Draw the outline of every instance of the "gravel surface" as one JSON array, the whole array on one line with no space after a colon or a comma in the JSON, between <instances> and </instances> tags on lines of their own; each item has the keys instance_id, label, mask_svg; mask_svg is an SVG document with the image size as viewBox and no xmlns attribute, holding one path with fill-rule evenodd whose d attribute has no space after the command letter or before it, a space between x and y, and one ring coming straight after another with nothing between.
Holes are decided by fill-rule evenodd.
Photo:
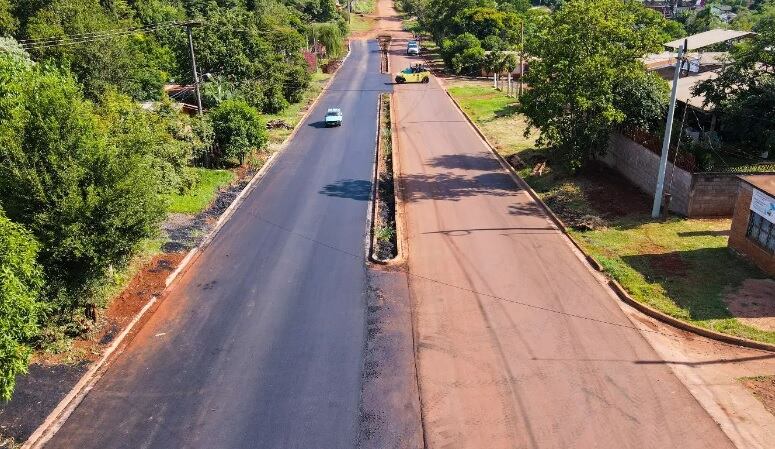
<instances>
[{"instance_id":1,"label":"gravel surface","mask_svg":"<svg viewBox=\"0 0 775 449\"><path fill-rule=\"evenodd\" d=\"M247 170L243 175L240 180L220 190L215 199L208 208L199 214L193 215L174 213L169 214L162 226L162 230L167 236L168 241L162 247L163 251L167 253L185 251L189 250L200 244L203 239L212 229L219 216L224 212L244 188L256 172L256 170Z\"/></svg>"}]
</instances>

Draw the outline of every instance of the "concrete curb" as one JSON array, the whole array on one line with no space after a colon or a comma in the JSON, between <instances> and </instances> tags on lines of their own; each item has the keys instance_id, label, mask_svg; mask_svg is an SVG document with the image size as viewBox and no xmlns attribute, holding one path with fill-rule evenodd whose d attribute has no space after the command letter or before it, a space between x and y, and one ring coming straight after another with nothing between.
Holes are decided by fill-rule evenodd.
<instances>
[{"instance_id":1,"label":"concrete curb","mask_svg":"<svg viewBox=\"0 0 775 449\"><path fill-rule=\"evenodd\" d=\"M383 116L383 107L382 94L380 94L378 105L378 111L377 138L373 176L374 182L372 188L372 196L369 227L370 231L370 240L368 252L368 260L373 263L384 266L394 266L402 264L404 260L404 230L403 221L399 217L399 206L404 207L400 203L396 170L397 166L395 152L395 127L393 126L394 112L394 100L393 93L389 93L390 97L390 111L389 115L391 126L391 145L393 153L392 162L393 177L394 215L396 238L396 256L390 259L381 259L376 256L374 250L376 246L376 236L374 230L374 224L376 221L376 216L381 200L378 195L378 171L379 163L378 159L383 153L383 148L381 140L381 120Z\"/></svg>"},{"instance_id":2,"label":"concrete curb","mask_svg":"<svg viewBox=\"0 0 775 449\"><path fill-rule=\"evenodd\" d=\"M103 352L101 358L91 366L71 390L58 404L54 409L25 442L20 448L25 449L36 449L41 448L52 438L100 379L109 366L113 359L121 353L126 339L153 306L159 302L159 297L154 296L143 307ZM306 111L292 131L277 151L271 155L260 169L221 215L213 228L196 248L191 249L178 266L165 280L165 288L161 295L162 297L170 291L175 281L179 279L198 258L206 247L210 244L219 231L243 201L245 196L251 191L272 165L278 155L285 150L298 131L336 76L338 72L351 52L350 42L348 40L348 52L316 98L308 106Z\"/></svg>"},{"instance_id":3,"label":"concrete curb","mask_svg":"<svg viewBox=\"0 0 775 449\"><path fill-rule=\"evenodd\" d=\"M608 285L620 300L646 315L676 328L725 343L764 351L775 352L775 345L720 333L688 323L659 311L632 298L618 282L609 278ZM568 231L566 226L543 201L533 189L517 173L514 169L497 151L494 146L484 134L479 127L465 112L457 101L444 87L446 93L459 111L472 126L491 152L515 182L519 186L527 192L541 207L552 221L558 228L580 252L592 268L597 271L605 274L603 267L590 255L584 249Z\"/></svg>"}]
</instances>

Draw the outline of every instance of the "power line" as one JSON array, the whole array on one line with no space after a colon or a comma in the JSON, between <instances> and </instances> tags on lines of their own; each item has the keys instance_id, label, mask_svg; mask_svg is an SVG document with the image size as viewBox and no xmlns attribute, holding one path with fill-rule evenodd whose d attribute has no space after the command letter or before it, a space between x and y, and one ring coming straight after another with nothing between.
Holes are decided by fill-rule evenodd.
<instances>
[{"instance_id":1,"label":"power line","mask_svg":"<svg viewBox=\"0 0 775 449\"><path fill-rule=\"evenodd\" d=\"M504 302L512 303L526 307L571 318L578 319L639 332L646 332L661 335L672 339L679 340L677 337L668 333L646 328L641 328L634 326L605 320L583 315L575 314L547 307L529 303L492 294L481 292L470 288L457 285L422 275L411 273L408 269L401 267L396 267L395 270L408 276L437 284ZM314 244L325 247L353 258L362 261L364 255L359 255L297 232L293 230L264 218L254 211L250 214L260 221L277 228L285 232L296 236L311 242ZM740 346L713 339L714 343L739 349ZM756 351L768 354L773 354L769 351L752 348L744 348L747 350Z\"/></svg>"},{"instance_id":2,"label":"power line","mask_svg":"<svg viewBox=\"0 0 775 449\"><path fill-rule=\"evenodd\" d=\"M20 40L19 42L24 49L40 49L61 46L77 45L78 44L123 37L138 33L152 32L181 26L183 25L175 22L169 22L143 27L139 27L96 33L87 33L76 35L72 35L61 37L55 37L32 40Z\"/></svg>"},{"instance_id":3,"label":"power line","mask_svg":"<svg viewBox=\"0 0 775 449\"><path fill-rule=\"evenodd\" d=\"M178 24L175 22L161 22L159 23L135 27L121 28L113 29L82 33L73 34L61 36L53 36L45 38L31 39L19 39L18 42L23 44L26 43L34 43L60 40L67 39L76 39L93 37L102 35L106 35L118 33L138 31L142 31L146 29Z\"/></svg>"}]
</instances>

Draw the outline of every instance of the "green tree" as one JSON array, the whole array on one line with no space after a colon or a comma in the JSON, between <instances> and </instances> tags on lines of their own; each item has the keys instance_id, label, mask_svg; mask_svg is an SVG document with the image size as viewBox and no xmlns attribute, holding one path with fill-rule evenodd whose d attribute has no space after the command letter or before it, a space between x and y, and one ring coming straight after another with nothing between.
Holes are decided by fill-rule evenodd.
<instances>
[{"instance_id":1,"label":"green tree","mask_svg":"<svg viewBox=\"0 0 775 449\"><path fill-rule=\"evenodd\" d=\"M454 34L470 33L481 40L488 36L496 36L504 41L512 43L517 43L519 38L519 28L520 18L516 14L499 11L495 8L481 7L464 9L454 17L454 25L450 31Z\"/></svg>"},{"instance_id":2,"label":"green tree","mask_svg":"<svg viewBox=\"0 0 775 449\"><path fill-rule=\"evenodd\" d=\"M91 103L85 100L73 77L50 68L25 65L10 57L0 55L0 109L0 164L0 204L12 220L30 229L41 244L40 258L49 288L47 296L53 303L52 311L58 316L64 316L92 300L95 289L99 288L109 267L122 265L128 260L139 241L158 232L158 224L164 214L163 204L158 194L158 180L149 151L115 145L121 136L108 136Z\"/></svg>"},{"instance_id":3,"label":"green tree","mask_svg":"<svg viewBox=\"0 0 775 449\"><path fill-rule=\"evenodd\" d=\"M182 128L188 125L184 116L173 109L170 101L163 101L152 111L142 109L128 97L114 92L106 92L97 110L104 133L107 137L109 145L119 149L121 153L141 155L150 161L151 168L159 180L158 189L159 193L183 193L191 187L195 179L194 173L189 166L193 156L194 147L188 138L188 132Z\"/></svg>"},{"instance_id":4,"label":"green tree","mask_svg":"<svg viewBox=\"0 0 775 449\"><path fill-rule=\"evenodd\" d=\"M24 33L27 38L37 40L57 38L65 45L41 46L30 50L36 59L53 61L61 67L69 68L83 85L86 95L95 100L112 86L135 99L159 99L164 83L176 69L175 59L170 49L159 45L153 36L141 32L124 35L116 35L108 39L83 39L75 41L68 37L88 33L109 32L135 25L131 20L114 16L102 7L98 0L53 0L50 4L39 10L28 20Z\"/></svg>"},{"instance_id":5,"label":"green tree","mask_svg":"<svg viewBox=\"0 0 775 449\"><path fill-rule=\"evenodd\" d=\"M441 53L447 66L451 68L454 73L476 74L476 71L483 68L485 52L481 45L480 41L472 33L464 33L457 36L453 39L445 39L441 45Z\"/></svg>"},{"instance_id":6,"label":"green tree","mask_svg":"<svg viewBox=\"0 0 775 449\"><path fill-rule=\"evenodd\" d=\"M523 97L521 106L530 126L541 131L540 143L552 147L568 170L573 171L606 149L609 135L614 126L624 123L627 119L626 100L627 93L617 95L617 86L621 86L624 80L641 80L636 74L645 70L639 58L646 53L657 50L667 38L663 24L655 18L654 13L635 2L627 0L569 0L550 16L546 16L540 31L528 40L528 53L535 56L525 77L530 87Z\"/></svg>"},{"instance_id":7,"label":"green tree","mask_svg":"<svg viewBox=\"0 0 775 449\"><path fill-rule=\"evenodd\" d=\"M36 260L39 245L29 231L9 220L0 207L0 399L10 400L14 389L17 375L26 373L31 350L28 344L36 335L38 331L37 324L41 306L38 300L43 284L42 272Z\"/></svg>"},{"instance_id":8,"label":"green tree","mask_svg":"<svg viewBox=\"0 0 775 449\"><path fill-rule=\"evenodd\" d=\"M264 124L257 110L242 100L237 99L225 101L209 113L209 117L213 126L215 142L219 149L223 159L237 158L241 166L244 162L245 156L253 151L262 149L267 144L267 136Z\"/></svg>"},{"instance_id":9,"label":"green tree","mask_svg":"<svg viewBox=\"0 0 775 449\"><path fill-rule=\"evenodd\" d=\"M318 42L324 46L328 55L332 57L339 57L345 52L344 42L344 38L338 26L332 23L320 23L318 24L312 24L309 30L310 40Z\"/></svg>"},{"instance_id":10,"label":"green tree","mask_svg":"<svg viewBox=\"0 0 775 449\"><path fill-rule=\"evenodd\" d=\"M17 18L14 14L12 6L9 0L0 0L0 36L11 36L15 34L19 26L19 22Z\"/></svg>"},{"instance_id":11,"label":"green tree","mask_svg":"<svg viewBox=\"0 0 775 449\"><path fill-rule=\"evenodd\" d=\"M731 62L725 66L717 78L704 81L698 84L695 89L695 94L704 95L707 104L715 105L716 111L721 117L721 130L723 135L733 142L740 142L755 153L769 152L775 156L775 55L772 50L775 45L775 15L758 21L754 29L757 34L733 48L731 52Z\"/></svg>"}]
</instances>

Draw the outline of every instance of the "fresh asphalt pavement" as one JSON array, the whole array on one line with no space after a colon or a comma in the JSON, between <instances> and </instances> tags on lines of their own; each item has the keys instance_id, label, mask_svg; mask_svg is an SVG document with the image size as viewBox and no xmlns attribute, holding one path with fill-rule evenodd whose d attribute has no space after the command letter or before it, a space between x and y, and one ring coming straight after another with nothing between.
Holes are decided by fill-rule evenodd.
<instances>
[{"instance_id":1,"label":"fresh asphalt pavement","mask_svg":"<svg viewBox=\"0 0 775 449\"><path fill-rule=\"evenodd\" d=\"M364 263L367 218L376 136L377 100L380 91L389 90L388 78L379 74L379 52L374 42L355 41L348 59L289 145L202 254L46 447L51 448L342 448L355 446L358 436L365 321L366 269ZM325 129L320 123L328 107L340 107L345 115L342 128Z\"/></svg>"}]
</instances>

